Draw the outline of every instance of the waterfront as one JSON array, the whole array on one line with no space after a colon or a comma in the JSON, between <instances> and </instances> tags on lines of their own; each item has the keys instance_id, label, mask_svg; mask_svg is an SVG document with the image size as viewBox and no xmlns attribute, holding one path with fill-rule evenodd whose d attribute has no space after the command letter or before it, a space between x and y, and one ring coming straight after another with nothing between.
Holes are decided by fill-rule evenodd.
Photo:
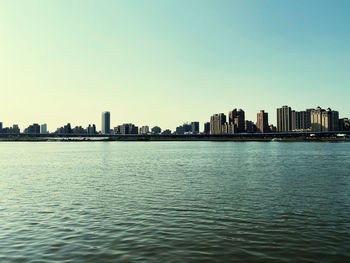
<instances>
[{"instance_id":1,"label":"waterfront","mask_svg":"<svg viewBox=\"0 0 350 263\"><path fill-rule=\"evenodd\" d=\"M177 262L204 261L241 262L346 262L350 257L350 143L340 143L179 142L103 142L69 143L2 142L0 157L0 214L0 262L7 262Z\"/></svg>"}]
</instances>

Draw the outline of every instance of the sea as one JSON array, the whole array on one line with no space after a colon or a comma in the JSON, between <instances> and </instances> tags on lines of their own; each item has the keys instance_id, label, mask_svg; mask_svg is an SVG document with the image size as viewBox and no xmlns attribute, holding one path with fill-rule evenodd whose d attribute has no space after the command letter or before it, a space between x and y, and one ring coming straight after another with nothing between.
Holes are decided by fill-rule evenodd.
<instances>
[{"instance_id":1,"label":"sea","mask_svg":"<svg viewBox=\"0 0 350 263\"><path fill-rule=\"evenodd\" d=\"M350 143L256 142L0 142L0 262L208 262L350 262Z\"/></svg>"}]
</instances>

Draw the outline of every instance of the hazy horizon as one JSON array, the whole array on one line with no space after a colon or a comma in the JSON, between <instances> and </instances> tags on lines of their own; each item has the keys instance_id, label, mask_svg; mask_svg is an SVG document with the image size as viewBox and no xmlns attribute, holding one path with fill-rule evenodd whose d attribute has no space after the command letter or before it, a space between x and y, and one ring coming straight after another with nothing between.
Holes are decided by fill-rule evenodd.
<instances>
[{"instance_id":1,"label":"hazy horizon","mask_svg":"<svg viewBox=\"0 0 350 263\"><path fill-rule=\"evenodd\" d=\"M186 121L200 121L200 130L213 113L226 113L234 108L242 108L246 114L246 119L256 122L256 113L263 109L269 113L269 122L276 125L276 108L286 105L298 110L320 106L324 108L330 107L340 112L340 117L349 117L350 78L348 71L350 60L349 46L350 32L349 1L200 1L42 1L14 1L0 2L1 71L0 90L3 98L0 110L0 120L5 126L20 125L21 130L33 123L47 123L49 132L70 122L72 126L94 124L101 129L101 112L111 111L111 127L124 123L132 122L139 126L146 125L172 129Z\"/></svg>"}]
</instances>

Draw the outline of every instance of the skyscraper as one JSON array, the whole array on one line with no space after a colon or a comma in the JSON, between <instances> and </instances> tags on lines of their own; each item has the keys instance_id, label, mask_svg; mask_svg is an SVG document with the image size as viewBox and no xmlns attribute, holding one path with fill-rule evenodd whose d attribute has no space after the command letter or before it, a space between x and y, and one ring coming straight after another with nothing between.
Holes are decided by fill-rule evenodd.
<instances>
[{"instance_id":1,"label":"skyscraper","mask_svg":"<svg viewBox=\"0 0 350 263\"><path fill-rule=\"evenodd\" d=\"M204 133L206 134L210 134L210 122L206 122L205 124L204 122Z\"/></svg>"},{"instance_id":2,"label":"skyscraper","mask_svg":"<svg viewBox=\"0 0 350 263\"><path fill-rule=\"evenodd\" d=\"M198 134L199 132L199 122L191 122L191 130L192 134Z\"/></svg>"},{"instance_id":3,"label":"skyscraper","mask_svg":"<svg viewBox=\"0 0 350 263\"><path fill-rule=\"evenodd\" d=\"M224 125L226 121L226 116L222 113L218 113L220 114L215 114L211 116L210 123L210 134L213 135L221 134L225 133L223 131L224 126L223 128L223 124Z\"/></svg>"},{"instance_id":4,"label":"skyscraper","mask_svg":"<svg viewBox=\"0 0 350 263\"><path fill-rule=\"evenodd\" d=\"M102 113L102 128L101 130L102 134L109 134L110 132L110 112L107 111Z\"/></svg>"},{"instance_id":5,"label":"skyscraper","mask_svg":"<svg viewBox=\"0 0 350 263\"><path fill-rule=\"evenodd\" d=\"M233 109L233 110L229 112L229 124L233 124L236 125L238 133L245 132L245 114L243 110L241 109Z\"/></svg>"},{"instance_id":6,"label":"skyscraper","mask_svg":"<svg viewBox=\"0 0 350 263\"><path fill-rule=\"evenodd\" d=\"M42 124L40 128L40 133L43 134L47 134L47 124Z\"/></svg>"},{"instance_id":7,"label":"skyscraper","mask_svg":"<svg viewBox=\"0 0 350 263\"><path fill-rule=\"evenodd\" d=\"M311 109L307 109L306 111L292 111L292 129L293 131L300 130L304 131L310 129L311 125Z\"/></svg>"},{"instance_id":8,"label":"skyscraper","mask_svg":"<svg viewBox=\"0 0 350 263\"><path fill-rule=\"evenodd\" d=\"M321 107L317 107L317 108L311 111L311 131L316 132L339 131L339 115L338 111L333 111L329 108L326 110L322 109Z\"/></svg>"},{"instance_id":9,"label":"skyscraper","mask_svg":"<svg viewBox=\"0 0 350 263\"><path fill-rule=\"evenodd\" d=\"M265 133L269 132L268 115L269 114L263 111L265 110L261 110L258 114L257 112L257 122L256 124L257 128L257 132L261 133Z\"/></svg>"},{"instance_id":10,"label":"skyscraper","mask_svg":"<svg viewBox=\"0 0 350 263\"><path fill-rule=\"evenodd\" d=\"M292 119L291 108L287 106L283 106L282 108L278 108L277 111L277 131L280 132L287 132L292 130Z\"/></svg>"}]
</instances>

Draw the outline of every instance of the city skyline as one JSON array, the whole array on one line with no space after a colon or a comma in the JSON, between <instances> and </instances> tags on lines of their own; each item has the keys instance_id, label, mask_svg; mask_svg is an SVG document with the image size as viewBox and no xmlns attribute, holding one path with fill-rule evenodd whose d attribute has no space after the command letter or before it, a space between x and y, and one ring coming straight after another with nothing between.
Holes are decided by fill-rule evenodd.
<instances>
[{"instance_id":1,"label":"city skyline","mask_svg":"<svg viewBox=\"0 0 350 263\"><path fill-rule=\"evenodd\" d=\"M250 133L290 132L315 132L344 131L349 129L349 117L339 117L339 111L330 108L324 109L319 106L299 111L287 105L276 108L276 123L269 122L269 113L264 110L260 110L256 115L256 121L245 118L245 110L235 108L229 111L227 115L224 113L215 113L209 117L209 121L203 121L201 127L199 121L184 121L173 130L155 125L151 127L149 124L141 125L130 122L126 122L117 124L111 122L111 115L110 111L106 111L102 112L101 125L101 130L97 129L95 123L87 125L85 129L82 124L72 125L70 121L66 124L51 131L48 130L47 123L34 123L30 125L21 132L24 134L48 134L46 133L67 134L71 133L80 134L142 134L153 133L160 134L162 130L168 135L172 133L177 134L183 134L189 132L193 134L205 133L214 135L223 134ZM18 124L6 125L0 121L0 133L7 134L20 134L20 128Z\"/></svg>"},{"instance_id":2,"label":"city skyline","mask_svg":"<svg viewBox=\"0 0 350 263\"><path fill-rule=\"evenodd\" d=\"M97 3L90 1L8 1L1 3L0 16L0 34L2 42L0 69L3 75L0 79L0 89L2 96L0 111L1 121L8 126L15 123L24 128L35 122L47 123L48 127L59 127L69 122L75 125L89 125L93 119L97 127L101 127L100 113L106 109L113 113L113 124L129 122L153 126L157 125L173 130L185 120L195 120L204 123L215 112L229 112L233 107L246 109L246 119L255 120L257 112L263 109L269 113L270 122L276 123L275 108L279 105L292 105L297 110L320 106L326 108L331 104L344 117L350 116L348 104L350 80L348 73L350 54L348 48L350 37L350 18L347 14L350 5L348 1L293 1L288 2L274 1L186 1L139 1L134 3L129 1L104 1Z\"/></svg>"}]
</instances>

